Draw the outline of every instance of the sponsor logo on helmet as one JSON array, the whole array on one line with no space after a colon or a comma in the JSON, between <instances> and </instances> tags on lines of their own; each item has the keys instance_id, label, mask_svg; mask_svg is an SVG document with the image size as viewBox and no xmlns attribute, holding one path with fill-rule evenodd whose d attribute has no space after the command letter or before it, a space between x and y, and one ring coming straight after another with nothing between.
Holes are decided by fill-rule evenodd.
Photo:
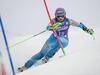
<instances>
[{"instance_id":1,"label":"sponsor logo on helmet","mask_svg":"<svg viewBox=\"0 0 100 75\"><path fill-rule=\"evenodd\" d=\"M59 10L61 11L57 11L57 13L62 13L64 11Z\"/></svg>"}]
</instances>

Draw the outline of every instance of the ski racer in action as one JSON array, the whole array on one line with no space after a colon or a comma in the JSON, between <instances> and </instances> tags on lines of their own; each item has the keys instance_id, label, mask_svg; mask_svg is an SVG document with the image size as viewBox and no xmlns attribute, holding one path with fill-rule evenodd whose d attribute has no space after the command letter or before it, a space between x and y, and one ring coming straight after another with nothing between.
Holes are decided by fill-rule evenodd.
<instances>
[{"instance_id":1,"label":"ski racer in action","mask_svg":"<svg viewBox=\"0 0 100 75\"><path fill-rule=\"evenodd\" d=\"M86 27L83 23L79 22L77 22L71 19L66 17L66 12L64 8L57 8L55 12L55 18L52 19L52 21L54 25L54 27L59 38L63 48L67 47L68 45L69 40L68 37L68 31L71 25L72 26L78 27L80 28L84 31L90 34L91 35L95 34L94 33L93 29L90 29ZM44 44L41 50L39 50L41 51L31 57L25 64L24 66L18 68L18 70L22 72L24 70L29 68L37 62L37 61L42 59L43 62L46 63L48 62L50 58L51 58L57 53L60 48L60 46L56 38L54 33L53 32ZM45 28L49 31L52 31L52 26L49 22L49 25ZM58 27L55 26L58 25Z\"/></svg>"}]
</instances>

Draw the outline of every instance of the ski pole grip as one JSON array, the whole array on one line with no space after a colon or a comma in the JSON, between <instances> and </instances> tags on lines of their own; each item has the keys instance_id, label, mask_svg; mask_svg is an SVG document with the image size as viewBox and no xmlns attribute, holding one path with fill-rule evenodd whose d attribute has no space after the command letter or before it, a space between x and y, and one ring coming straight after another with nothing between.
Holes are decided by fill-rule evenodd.
<instances>
[{"instance_id":1,"label":"ski pole grip","mask_svg":"<svg viewBox=\"0 0 100 75\"><path fill-rule=\"evenodd\" d=\"M61 24L60 22L56 22L58 23L54 23L54 27L55 29L59 27ZM51 30L53 29L52 26L48 29Z\"/></svg>"},{"instance_id":2,"label":"ski pole grip","mask_svg":"<svg viewBox=\"0 0 100 75\"><path fill-rule=\"evenodd\" d=\"M94 32L91 28L90 33L92 36L94 33Z\"/></svg>"}]
</instances>

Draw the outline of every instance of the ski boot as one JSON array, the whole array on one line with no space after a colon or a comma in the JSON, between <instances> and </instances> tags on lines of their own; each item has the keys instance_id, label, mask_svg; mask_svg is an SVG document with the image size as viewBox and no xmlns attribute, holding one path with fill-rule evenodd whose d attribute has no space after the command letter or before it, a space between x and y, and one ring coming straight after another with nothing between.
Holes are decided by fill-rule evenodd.
<instances>
[{"instance_id":1,"label":"ski boot","mask_svg":"<svg viewBox=\"0 0 100 75\"><path fill-rule=\"evenodd\" d=\"M43 63L47 63L48 60L45 58L43 58L42 61Z\"/></svg>"},{"instance_id":2,"label":"ski boot","mask_svg":"<svg viewBox=\"0 0 100 75\"><path fill-rule=\"evenodd\" d=\"M22 72L27 69L24 65L23 67L19 67L18 70L20 72Z\"/></svg>"}]
</instances>

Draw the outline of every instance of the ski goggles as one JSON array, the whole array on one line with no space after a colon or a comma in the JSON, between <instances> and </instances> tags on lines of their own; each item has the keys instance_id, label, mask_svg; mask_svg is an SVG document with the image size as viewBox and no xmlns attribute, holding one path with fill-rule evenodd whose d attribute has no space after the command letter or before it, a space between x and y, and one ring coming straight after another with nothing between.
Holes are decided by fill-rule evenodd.
<instances>
[{"instance_id":1,"label":"ski goggles","mask_svg":"<svg viewBox=\"0 0 100 75\"><path fill-rule=\"evenodd\" d=\"M64 15L60 16L57 16L57 18L64 18Z\"/></svg>"}]
</instances>

